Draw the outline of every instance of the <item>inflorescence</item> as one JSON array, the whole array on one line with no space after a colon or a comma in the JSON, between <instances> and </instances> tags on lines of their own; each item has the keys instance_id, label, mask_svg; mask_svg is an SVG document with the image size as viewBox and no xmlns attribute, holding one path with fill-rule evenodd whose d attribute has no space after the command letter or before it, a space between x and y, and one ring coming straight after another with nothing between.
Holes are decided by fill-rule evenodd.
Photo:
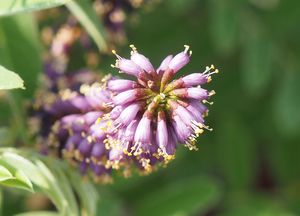
<instances>
[{"instance_id":1,"label":"inflorescence","mask_svg":"<svg viewBox=\"0 0 300 216\"><path fill-rule=\"evenodd\" d=\"M132 44L132 49L130 59L123 58L113 51L117 58L116 62L112 67L119 69L121 73L131 76L135 79L126 79L108 76L97 82L89 80L79 85L75 83L66 84L64 89L60 89L49 97L36 101L36 111L33 119L40 121L39 139L48 147L42 149L48 154L51 148L59 149L58 153L72 163L78 164L82 173L91 171L96 180L107 182L111 181L111 170L121 170L125 176L130 175L133 166L142 173L150 173L159 165L164 165L175 158L176 148L181 144L192 150L197 150L196 139L202 134L205 129L212 130L204 123L204 118L209 113L205 103L210 104L209 99L216 92L206 90L201 86L211 81L211 75L219 72L213 65L207 67L203 73L193 73L174 80L174 75L190 61L191 53L188 46L181 52L174 56L170 55L165 58L156 70L148 59L137 51ZM93 77L90 72L83 72L80 77Z\"/></svg>"}]
</instances>

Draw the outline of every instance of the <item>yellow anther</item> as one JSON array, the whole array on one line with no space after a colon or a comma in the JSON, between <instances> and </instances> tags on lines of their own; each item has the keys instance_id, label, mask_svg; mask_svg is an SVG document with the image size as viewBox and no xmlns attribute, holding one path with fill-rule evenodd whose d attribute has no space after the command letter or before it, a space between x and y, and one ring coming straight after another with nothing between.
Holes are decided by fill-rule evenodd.
<instances>
[{"instance_id":1,"label":"yellow anther","mask_svg":"<svg viewBox=\"0 0 300 216\"><path fill-rule=\"evenodd\" d=\"M209 96L212 96L216 94L217 93L213 90L209 92Z\"/></svg>"},{"instance_id":2,"label":"yellow anther","mask_svg":"<svg viewBox=\"0 0 300 216\"><path fill-rule=\"evenodd\" d=\"M100 117L96 120L96 124L100 124L100 123L102 119Z\"/></svg>"},{"instance_id":3,"label":"yellow anther","mask_svg":"<svg viewBox=\"0 0 300 216\"><path fill-rule=\"evenodd\" d=\"M187 53L190 47L191 46L185 45L184 44L185 50L184 48L184 53Z\"/></svg>"},{"instance_id":4,"label":"yellow anther","mask_svg":"<svg viewBox=\"0 0 300 216\"><path fill-rule=\"evenodd\" d=\"M132 44L128 46L135 52L137 52L137 48Z\"/></svg>"}]
</instances>

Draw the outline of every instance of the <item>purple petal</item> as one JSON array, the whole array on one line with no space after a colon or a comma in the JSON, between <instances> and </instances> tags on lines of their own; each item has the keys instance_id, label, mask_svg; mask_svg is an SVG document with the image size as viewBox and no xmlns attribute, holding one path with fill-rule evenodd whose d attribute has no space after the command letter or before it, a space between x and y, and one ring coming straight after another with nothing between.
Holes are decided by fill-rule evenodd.
<instances>
[{"instance_id":1,"label":"purple petal","mask_svg":"<svg viewBox=\"0 0 300 216\"><path fill-rule=\"evenodd\" d=\"M131 60L125 59L122 58L122 59L117 60L117 64L116 66L123 72L127 74L132 75L138 77L139 74L142 70L143 69Z\"/></svg>"},{"instance_id":2,"label":"purple petal","mask_svg":"<svg viewBox=\"0 0 300 216\"><path fill-rule=\"evenodd\" d=\"M116 119L116 123L118 124L121 123L123 125L128 125L136 116L138 112L141 108L141 105L138 103L134 103L125 108L122 112L118 119Z\"/></svg>"},{"instance_id":3,"label":"purple petal","mask_svg":"<svg viewBox=\"0 0 300 216\"><path fill-rule=\"evenodd\" d=\"M198 122L202 123L204 122L203 117L203 112L202 110L197 108L197 106L192 105L194 104L189 104L186 108L195 119ZM198 103L200 104L199 101Z\"/></svg>"},{"instance_id":4,"label":"purple petal","mask_svg":"<svg viewBox=\"0 0 300 216\"><path fill-rule=\"evenodd\" d=\"M193 117L188 110L183 107L179 105L178 104L177 110L176 108L175 112L186 125L190 125L191 123L194 119Z\"/></svg>"},{"instance_id":5,"label":"purple petal","mask_svg":"<svg viewBox=\"0 0 300 216\"><path fill-rule=\"evenodd\" d=\"M92 111L94 112L89 112L83 116L84 119L86 124L89 125L94 124L97 119L103 116L103 112L99 111Z\"/></svg>"},{"instance_id":6,"label":"purple petal","mask_svg":"<svg viewBox=\"0 0 300 216\"><path fill-rule=\"evenodd\" d=\"M139 88L135 88L137 89L128 90L124 92L119 93L118 95L114 96L112 100L115 105L123 105L127 103L131 102L137 99L137 98L145 96L148 91L147 89Z\"/></svg>"},{"instance_id":7,"label":"purple petal","mask_svg":"<svg viewBox=\"0 0 300 216\"><path fill-rule=\"evenodd\" d=\"M88 157L90 153L93 146L93 144L92 143L88 143L90 142L86 139L83 139L80 143L78 147L78 150L83 157Z\"/></svg>"},{"instance_id":8,"label":"purple petal","mask_svg":"<svg viewBox=\"0 0 300 216\"><path fill-rule=\"evenodd\" d=\"M187 46L186 49L182 52L179 53L175 56L174 57L170 62L169 64L169 68L173 70L175 74L177 72L188 63L189 63L190 57L187 52L188 48Z\"/></svg>"},{"instance_id":9,"label":"purple petal","mask_svg":"<svg viewBox=\"0 0 300 216\"><path fill-rule=\"evenodd\" d=\"M169 68L169 64L173 57L173 55L170 55L168 56L163 60L161 64L157 70L157 73L160 73L160 71L164 71L167 70L168 66Z\"/></svg>"},{"instance_id":10,"label":"purple petal","mask_svg":"<svg viewBox=\"0 0 300 216\"><path fill-rule=\"evenodd\" d=\"M155 71L154 68L148 58L147 58L143 55L135 51L133 51L131 56L131 60L144 70L148 73L150 73L154 71Z\"/></svg>"},{"instance_id":11,"label":"purple petal","mask_svg":"<svg viewBox=\"0 0 300 216\"><path fill-rule=\"evenodd\" d=\"M209 95L209 92L207 90L200 88L188 88L187 90L188 96L186 97L199 100L203 100L208 99Z\"/></svg>"},{"instance_id":12,"label":"purple petal","mask_svg":"<svg viewBox=\"0 0 300 216\"><path fill-rule=\"evenodd\" d=\"M158 146L164 151L166 151L166 148L168 144L168 131L164 114L163 112L159 112L158 115L157 125L156 140Z\"/></svg>"},{"instance_id":13,"label":"purple petal","mask_svg":"<svg viewBox=\"0 0 300 216\"><path fill-rule=\"evenodd\" d=\"M108 88L113 91L123 91L131 89L136 87L137 85L138 84L134 81L122 79L117 79L113 80L109 80L108 83Z\"/></svg>"},{"instance_id":14,"label":"purple petal","mask_svg":"<svg viewBox=\"0 0 300 216\"><path fill-rule=\"evenodd\" d=\"M186 125L179 117L180 116L174 115L173 118L173 126L175 130L176 135L181 143L185 143L187 141L191 134L191 131Z\"/></svg>"},{"instance_id":15,"label":"purple petal","mask_svg":"<svg viewBox=\"0 0 300 216\"><path fill-rule=\"evenodd\" d=\"M100 160L103 155L105 152L105 146L102 142L100 143L98 143L98 142L94 144L91 152L91 157L96 158L94 159Z\"/></svg>"},{"instance_id":16,"label":"purple petal","mask_svg":"<svg viewBox=\"0 0 300 216\"><path fill-rule=\"evenodd\" d=\"M151 120L146 116L144 116L140 121L137 126L134 138L134 141L137 143L143 143L150 144L151 142Z\"/></svg>"},{"instance_id":17,"label":"purple petal","mask_svg":"<svg viewBox=\"0 0 300 216\"><path fill-rule=\"evenodd\" d=\"M200 85L204 84L208 82L208 80L207 76L206 76L201 73L192 73L194 74L190 74L186 76L182 77L182 79L184 83L184 87L188 87Z\"/></svg>"}]
</instances>

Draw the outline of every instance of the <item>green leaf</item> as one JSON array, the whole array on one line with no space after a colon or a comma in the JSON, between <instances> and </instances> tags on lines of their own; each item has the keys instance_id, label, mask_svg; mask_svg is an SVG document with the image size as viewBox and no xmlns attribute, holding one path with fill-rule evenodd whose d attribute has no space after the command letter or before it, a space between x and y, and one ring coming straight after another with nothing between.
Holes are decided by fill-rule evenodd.
<instances>
[{"instance_id":1,"label":"green leaf","mask_svg":"<svg viewBox=\"0 0 300 216\"><path fill-rule=\"evenodd\" d=\"M62 215L56 212L46 211L38 211L36 212L27 212L14 215L15 216L60 216Z\"/></svg>"},{"instance_id":2,"label":"green leaf","mask_svg":"<svg viewBox=\"0 0 300 216\"><path fill-rule=\"evenodd\" d=\"M62 202L63 208L67 208L63 210L66 211L67 215L79 215L79 211L76 200L75 195L71 186L72 186L66 174L67 170L66 165L57 161L53 161L53 158L50 162L50 160L45 161L47 162L46 164L49 169L50 172L50 169L52 173L54 178L51 178L51 185L52 183L54 187L57 187L57 191L61 191L58 194L57 201L65 200ZM41 167L45 167L42 169L47 169L45 168L47 167L42 165ZM67 206L63 205L67 202ZM79 181L81 180L79 177ZM70 167L67 168L71 169ZM48 174L50 174L49 171ZM78 178L77 181L78 183Z\"/></svg>"},{"instance_id":3,"label":"green leaf","mask_svg":"<svg viewBox=\"0 0 300 216\"><path fill-rule=\"evenodd\" d=\"M1 165L0 166L0 182L3 181L7 180L8 179L14 178L13 176L8 169Z\"/></svg>"},{"instance_id":4,"label":"green leaf","mask_svg":"<svg viewBox=\"0 0 300 216\"><path fill-rule=\"evenodd\" d=\"M4 185L5 186L22 189L27 190L31 192L34 192L32 183L31 182L27 176L20 170L16 170L13 174L14 178L8 179L4 181L0 182L0 184Z\"/></svg>"},{"instance_id":5,"label":"green leaf","mask_svg":"<svg viewBox=\"0 0 300 216\"><path fill-rule=\"evenodd\" d=\"M209 1L210 5L209 10L210 8L210 19L209 19L211 23L210 28L212 40L218 52L223 54L227 54L231 53L234 49L237 43L238 35L239 19L235 18L239 16L237 13L240 2L235 0L231 1L217 0Z\"/></svg>"},{"instance_id":6,"label":"green leaf","mask_svg":"<svg viewBox=\"0 0 300 216\"><path fill-rule=\"evenodd\" d=\"M236 189L245 189L249 187L254 184L255 179L256 167L257 158L255 152L255 145L253 145L254 142L251 134L248 129L246 124L238 118L237 118L235 113L226 112L225 116L221 117L222 121L215 127L219 129L217 135L217 142L215 147L216 151L217 165L221 172L224 176L226 181L231 188Z\"/></svg>"},{"instance_id":7,"label":"green leaf","mask_svg":"<svg viewBox=\"0 0 300 216\"><path fill-rule=\"evenodd\" d=\"M16 128L17 133L16 138L21 138L24 143L28 142L27 136L26 125L24 117L25 115L25 110L21 108L23 107L22 100L23 96L30 97L34 94L37 83L37 79L38 75L42 70L41 58L39 42L39 37L35 20L31 14L24 14L20 15L0 18L0 63L14 71L17 71L24 80L27 88L26 91L19 92L9 92L9 102L11 113L13 117L13 127Z\"/></svg>"},{"instance_id":8,"label":"green leaf","mask_svg":"<svg viewBox=\"0 0 300 216\"><path fill-rule=\"evenodd\" d=\"M2 210L3 208L3 193L0 187L0 216L4 215L3 214Z\"/></svg>"},{"instance_id":9,"label":"green leaf","mask_svg":"<svg viewBox=\"0 0 300 216\"><path fill-rule=\"evenodd\" d=\"M276 198L267 196L259 195L250 195L246 196L244 194L237 196L233 196L231 195L229 199L225 201L228 202L226 206L229 208L222 212L225 212L219 215L223 216L241 216L239 215L248 216L296 216L296 214L294 214L286 208L281 200L276 200Z\"/></svg>"},{"instance_id":10,"label":"green leaf","mask_svg":"<svg viewBox=\"0 0 300 216\"><path fill-rule=\"evenodd\" d=\"M274 118L277 124L278 128L283 134L290 135L294 135L294 136L299 134L300 122L300 115L298 115L300 108L299 92L300 90L299 81L300 83L300 73L299 69L298 64L287 61L291 64L287 64L286 73L281 76L281 83L277 88L276 95L274 103Z\"/></svg>"},{"instance_id":11,"label":"green leaf","mask_svg":"<svg viewBox=\"0 0 300 216\"><path fill-rule=\"evenodd\" d=\"M45 9L60 6L71 0L3 0L1 1L0 2L0 16L11 15L16 13L25 12L30 12L32 11Z\"/></svg>"},{"instance_id":12,"label":"green leaf","mask_svg":"<svg viewBox=\"0 0 300 216\"><path fill-rule=\"evenodd\" d=\"M51 159L37 155L35 155L29 152L26 153L21 151L17 151L12 148L8 149L4 148L0 150L0 163L1 165L5 164L5 166L13 175L16 179L10 179L3 182L2 181L3 185L24 188L29 185L32 190L32 186L31 182L34 184L35 188L43 193L49 197L56 207L60 214L60 215L77 216L79 215L79 211L77 205L75 195L72 190L71 185L65 175L64 164L60 163L55 159ZM41 159L45 160L48 164L46 165ZM20 155L26 155L26 158Z\"/></svg>"},{"instance_id":13,"label":"green leaf","mask_svg":"<svg viewBox=\"0 0 300 216\"><path fill-rule=\"evenodd\" d=\"M20 77L19 75L7 69L0 65L0 90L7 89L21 88L24 89L24 82Z\"/></svg>"},{"instance_id":14,"label":"green leaf","mask_svg":"<svg viewBox=\"0 0 300 216\"><path fill-rule=\"evenodd\" d=\"M246 43L244 43L244 48L242 56L242 80L244 88L251 94L256 95L263 93L272 77L272 68L275 50L272 40L267 36L264 27L261 23L262 22L252 14L248 14L246 17L244 33L246 33L243 36Z\"/></svg>"},{"instance_id":15,"label":"green leaf","mask_svg":"<svg viewBox=\"0 0 300 216\"><path fill-rule=\"evenodd\" d=\"M97 204L97 213L94 215L101 215L104 211L106 216L111 216L122 215L123 212L127 210L126 209L121 199L117 194L112 192L112 190L103 190L103 188L101 188L100 191L101 196Z\"/></svg>"},{"instance_id":16,"label":"green leaf","mask_svg":"<svg viewBox=\"0 0 300 216\"><path fill-rule=\"evenodd\" d=\"M12 70L17 72L24 80L27 88L26 91L22 92L22 95L28 96L32 96L35 91L37 84L37 76L42 70L41 57L39 39L39 35L37 29L36 21L31 14L24 14L20 15L0 18L0 63L4 66Z\"/></svg>"},{"instance_id":17,"label":"green leaf","mask_svg":"<svg viewBox=\"0 0 300 216\"><path fill-rule=\"evenodd\" d=\"M32 182L40 187L45 188L49 187L47 182L40 172L37 168L35 164L32 163L32 162L25 158L12 152L5 152L1 155L0 159L14 168L14 169L18 170L22 170L24 173Z\"/></svg>"},{"instance_id":18,"label":"green leaf","mask_svg":"<svg viewBox=\"0 0 300 216\"><path fill-rule=\"evenodd\" d=\"M8 153L5 153L0 155L0 166L4 167L11 173L12 177L7 179L0 182L2 185L12 187L28 190L31 192L33 192L33 187L32 183L29 178L24 171L20 169L16 166L19 161L13 161L7 160L6 156L3 155ZM30 172L29 175L30 177Z\"/></svg>"},{"instance_id":19,"label":"green leaf","mask_svg":"<svg viewBox=\"0 0 300 216\"><path fill-rule=\"evenodd\" d=\"M108 49L106 41L106 37L104 29L96 13L92 7L90 1L74 0L69 2L66 5L73 14L87 31L93 39L98 47L100 51L104 52L108 51Z\"/></svg>"},{"instance_id":20,"label":"green leaf","mask_svg":"<svg viewBox=\"0 0 300 216\"><path fill-rule=\"evenodd\" d=\"M90 181L83 181L81 176L79 175L77 170L74 170L70 168L67 168L66 170L69 176L69 178L73 187L77 194L83 206L82 211L83 212L87 215L96 215L97 205L98 199L99 199L98 195L97 190L94 186Z\"/></svg>"},{"instance_id":21,"label":"green leaf","mask_svg":"<svg viewBox=\"0 0 300 216\"><path fill-rule=\"evenodd\" d=\"M151 193L140 198L140 201L136 205L137 209L137 215L149 216L156 215L162 215L166 216L173 215L190 215L196 212L200 214L202 211L202 213L213 207L220 198L220 189L217 183L213 179L201 177L194 177L189 179L185 179L175 182L170 182L170 184L157 191Z\"/></svg>"}]
</instances>

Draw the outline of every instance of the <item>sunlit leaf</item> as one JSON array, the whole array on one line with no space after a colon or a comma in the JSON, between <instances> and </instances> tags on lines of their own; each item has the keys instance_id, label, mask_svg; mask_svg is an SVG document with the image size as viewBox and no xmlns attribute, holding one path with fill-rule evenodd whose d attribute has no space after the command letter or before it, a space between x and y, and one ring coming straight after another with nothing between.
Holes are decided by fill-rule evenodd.
<instances>
[{"instance_id":1,"label":"sunlit leaf","mask_svg":"<svg viewBox=\"0 0 300 216\"><path fill-rule=\"evenodd\" d=\"M9 149L0 149L0 161L2 165L5 164L7 169L11 172L14 178L1 182L4 186L9 186L32 190L34 185L37 190L47 195L55 205L57 209L61 215L66 215L75 216L79 215L79 211L76 202L75 195L72 190L71 185L68 181L66 177L63 164L56 161L50 161L50 159L45 160L50 162L46 164L40 160L44 157L32 154L29 159L22 156L17 151L12 148ZM23 153L23 154L28 156L28 153ZM51 166L51 169L47 168Z\"/></svg>"},{"instance_id":2,"label":"sunlit leaf","mask_svg":"<svg viewBox=\"0 0 300 216\"><path fill-rule=\"evenodd\" d=\"M35 162L40 172L44 175L48 182L49 186L49 188L44 188L42 192L46 193L53 202L62 215L70 215L74 216L79 215L78 209L76 205L75 207L74 200L75 200L74 196L70 195L70 191L69 187L65 181L65 179L54 175L53 171L48 168L45 163L39 160ZM56 163L52 161L52 165ZM67 185L67 188L63 188L61 187L66 187ZM49 166L50 163L47 164Z\"/></svg>"},{"instance_id":3,"label":"sunlit leaf","mask_svg":"<svg viewBox=\"0 0 300 216\"><path fill-rule=\"evenodd\" d=\"M68 178L66 174L67 170L67 166L64 164L57 161L51 161L47 160L45 165L47 165L47 166L54 176L54 178L51 178L51 184L56 185L56 186L60 192L60 193L56 194L60 197L57 197L58 201L65 200L66 203L67 201L67 205L66 212L71 215L79 215L79 211L74 192L73 193L72 185ZM45 170L46 166L44 166Z\"/></svg>"},{"instance_id":4,"label":"sunlit leaf","mask_svg":"<svg viewBox=\"0 0 300 216\"><path fill-rule=\"evenodd\" d=\"M37 212L30 212L22 213L14 215L15 216L61 216L61 214L55 212L47 211L39 211Z\"/></svg>"},{"instance_id":5,"label":"sunlit leaf","mask_svg":"<svg viewBox=\"0 0 300 216\"><path fill-rule=\"evenodd\" d=\"M71 0L3 0L1 1L0 2L0 16L11 15L17 13L24 12L28 12L32 11L45 9L60 6Z\"/></svg>"},{"instance_id":6,"label":"sunlit leaf","mask_svg":"<svg viewBox=\"0 0 300 216\"><path fill-rule=\"evenodd\" d=\"M0 187L0 216L4 215L3 214L2 210L3 208L3 193Z\"/></svg>"},{"instance_id":7,"label":"sunlit leaf","mask_svg":"<svg viewBox=\"0 0 300 216\"><path fill-rule=\"evenodd\" d=\"M0 63L14 71L17 71L26 84L26 91L9 92L8 100L10 107L11 115L14 121L13 126L16 130L16 138L20 138L24 142L28 142L24 116L26 111L23 108L22 99L24 96L29 97L34 94L37 83L37 79L38 75L42 70L40 49L39 42L39 37L35 20L32 14L23 14L18 16L4 17L0 18Z\"/></svg>"},{"instance_id":8,"label":"sunlit leaf","mask_svg":"<svg viewBox=\"0 0 300 216\"><path fill-rule=\"evenodd\" d=\"M11 174L9 170L2 165L0 165L0 182L8 179L14 178L12 174Z\"/></svg>"},{"instance_id":9,"label":"sunlit leaf","mask_svg":"<svg viewBox=\"0 0 300 216\"><path fill-rule=\"evenodd\" d=\"M18 188L24 189L33 192L33 186L31 181L28 175L16 166L15 167L17 161L10 161L4 156L5 152L4 154L0 154L0 165L9 171L12 176L13 177L7 178L7 179L0 182L3 185Z\"/></svg>"},{"instance_id":10,"label":"sunlit leaf","mask_svg":"<svg viewBox=\"0 0 300 216\"><path fill-rule=\"evenodd\" d=\"M30 161L12 152L4 152L1 156L1 160L4 161L8 164L13 167L17 170L22 170L22 172L24 172L26 176L28 176L32 182L40 187L48 187L48 183L47 182L41 174L35 165Z\"/></svg>"},{"instance_id":11,"label":"sunlit leaf","mask_svg":"<svg viewBox=\"0 0 300 216\"><path fill-rule=\"evenodd\" d=\"M16 72L21 76L24 81L26 85L26 91L22 91L22 95L31 96L34 92L37 85L37 76L42 70L41 57L40 50L39 37L35 20L31 14L24 14L20 15L0 18L0 63L4 66Z\"/></svg>"},{"instance_id":12,"label":"sunlit leaf","mask_svg":"<svg viewBox=\"0 0 300 216\"><path fill-rule=\"evenodd\" d=\"M71 183L79 198L81 203L82 203L82 212L85 212L86 215L96 215L97 204L99 197L96 189L92 183L88 181L83 181L82 182L81 177L78 173L77 170L68 169L67 173L68 173Z\"/></svg>"},{"instance_id":13,"label":"sunlit leaf","mask_svg":"<svg viewBox=\"0 0 300 216\"><path fill-rule=\"evenodd\" d=\"M101 51L106 52L108 48L106 42L106 37L103 26L99 20L99 18L96 13L92 7L91 3L89 1L75 0L67 3L66 5L70 10L73 14L79 21L82 25L88 32L95 42L99 49Z\"/></svg>"},{"instance_id":14,"label":"sunlit leaf","mask_svg":"<svg viewBox=\"0 0 300 216\"><path fill-rule=\"evenodd\" d=\"M140 202L136 205L137 215L149 216L156 215L190 215L196 212L204 212L213 207L220 198L220 189L217 183L212 179L201 177L195 177L184 180L184 179L178 181L172 182L168 185L158 191L154 191L140 198Z\"/></svg>"},{"instance_id":15,"label":"sunlit leaf","mask_svg":"<svg viewBox=\"0 0 300 216\"><path fill-rule=\"evenodd\" d=\"M12 178L5 180L1 182L0 183L1 184L5 186L22 189L27 190L31 192L33 192L33 186L31 182L27 176L20 170L16 170L13 174L14 178Z\"/></svg>"},{"instance_id":16,"label":"sunlit leaf","mask_svg":"<svg viewBox=\"0 0 300 216\"><path fill-rule=\"evenodd\" d=\"M0 90L6 89L23 88L24 90L24 82L20 77L19 75L11 71L0 65Z\"/></svg>"}]
</instances>

